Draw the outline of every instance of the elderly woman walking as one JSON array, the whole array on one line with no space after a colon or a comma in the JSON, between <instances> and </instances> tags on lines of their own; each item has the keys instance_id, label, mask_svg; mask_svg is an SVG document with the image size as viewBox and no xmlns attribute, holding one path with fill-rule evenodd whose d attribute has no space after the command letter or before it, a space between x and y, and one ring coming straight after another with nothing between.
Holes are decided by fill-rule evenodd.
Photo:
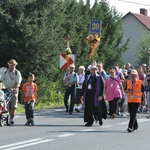
<instances>
[{"instance_id":1,"label":"elderly woman walking","mask_svg":"<svg viewBox=\"0 0 150 150\"><path fill-rule=\"evenodd\" d=\"M130 74L130 79L131 80L127 81L126 91L127 89L127 97L128 105L130 116L130 118L128 126L127 131L130 132L134 131L138 129L138 125L136 117L136 115L140 102L141 104L142 97L142 95L145 102L146 96L145 91L142 81L138 79L138 72L134 69L133 68Z\"/></svg>"},{"instance_id":2,"label":"elderly woman walking","mask_svg":"<svg viewBox=\"0 0 150 150\"><path fill-rule=\"evenodd\" d=\"M107 80L106 78L105 86L106 98L104 99L108 100L109 104L109 113L112 118L115 118L116 117L117 105L118 100L121 99L124 94L123 85L122 87L121 79L117 76L116 75L116 71L115 69L111 69L110 72L110 76Z\"/></svg>"}]
</instances>

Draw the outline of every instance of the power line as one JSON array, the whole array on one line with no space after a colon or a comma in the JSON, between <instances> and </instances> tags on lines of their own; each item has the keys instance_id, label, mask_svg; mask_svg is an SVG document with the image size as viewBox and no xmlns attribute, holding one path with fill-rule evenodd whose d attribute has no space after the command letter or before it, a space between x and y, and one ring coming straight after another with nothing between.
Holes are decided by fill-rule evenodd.
<instances>
[{"instance_id":1,"label":"power line","mask_svg":"<svg viewBox=\"0 0 150 150\"><path fill-rule=\"evenodd\" d=\"M135 4L139 5L150 6L150 5L141 3L134 2L123 0L119 0L117 1L122 1L123 2Z\"/></svg>"}]
</instances>

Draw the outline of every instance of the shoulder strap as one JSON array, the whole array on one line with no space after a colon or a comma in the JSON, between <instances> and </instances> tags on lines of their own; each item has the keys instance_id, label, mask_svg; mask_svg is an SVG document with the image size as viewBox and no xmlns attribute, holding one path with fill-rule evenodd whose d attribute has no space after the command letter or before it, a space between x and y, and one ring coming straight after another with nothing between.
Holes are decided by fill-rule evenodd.
<instances>
[{"instance_id":1,"label":"shoulder strap","mask_svg":"<svg viewBox=\"0 0 150 150\"><path fill-rule=\"evenodd\" d=\"M18 72L17 68L15 71L15 75L17 76Z\"/></svg>"},{"instance_id":2,"label":"shoulder strap","mask_svg":"<svg viewBox=\"0 0 150 150\"><path fill-rule=\"evenodd\" d=\"M18 70L16 69L15 71L15 75L17 75L18 74ZM8 71L8 68L5 72L5 75Z\"/></svg>"},{"instance_id":3,"label":"shoulder strap","mask_svg":"<svg viewBox=\"0 0 150 150\"><path fill-rule=\"evenodd\" d=\"M75 72L74 77L78 75L76 74Z\"/></svg>"},{"instance_id":4,"label":"shoulder strap","mask_svg":"<svg viewBox=\"0 0 150 150\"><path fill-rule=\"evenodd\" d=\"M7 73L8 69L5 71L5 75Z\"/></svg>"},{"instance_id":5,"label":"shoulder strap","mask_svg":"<svg viewBox=\"0 0 150 150\"><path fill-rule=\"evenodd\" d=\"M110 78L118 82L119 84L119 81L111 77Z\"/></svg>"}]
</instances>

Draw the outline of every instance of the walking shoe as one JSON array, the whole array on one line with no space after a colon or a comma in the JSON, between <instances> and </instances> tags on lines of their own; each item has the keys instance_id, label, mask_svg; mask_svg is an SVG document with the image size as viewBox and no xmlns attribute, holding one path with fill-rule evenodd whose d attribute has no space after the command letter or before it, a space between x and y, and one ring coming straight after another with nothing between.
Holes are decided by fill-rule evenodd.
<instances>
[{"instance_id":1,"label":"walking shoe","mask_svg":"<svg viewBox=\"0 0 150 150\"><path fill-rule=\"evenodd\" d=\"M127 113L123 113L122 115L123 117L127 117Z\"/></svg>"},{"instance_id":2,"label":"walking shoe","mask_svg":"<svg viewBox=\"0 0 150 150\"><path fill-rule=\"evenodd\" d=\"M11 121L11 125L14 125L14 121L12 119Z\"/></svg>"},{"instance_id":3,"label":"walking shoe","mask_svg":"<svg viewBox=\"0 0 150 150\"><path fill-rule=\"evenodd\" d=\"M138 131L138 128L133 128L132 130L133 132Z\"/></svg>"},{"instance_id":4,"label":"walking shoe","mask_svg":"<svg viewBox=\"0 0 150 150\"><path fill-rule=\"evenodd\" d=\"M102 126L103 125L103 121L101 120L99 120L99 125Z\"/></svg>"},{"instance_id":5,"label":"walking shoe","mask_svg":"<svg viewBox=\"0 0 150 150\"><path fill-rule=\"evenodd\" d=\"M90 123L86 123L85 126L87 126L91 127L93 125Z\"/></svg>"},{"instance_id":6,"label":"walking shoe","mask_svg":"<svg viewBox=\"0 0 150 150\"><path fill-rule=\"evenodd\" d=\"M126 130L130 133L133 131L131 130L133 129L129 128Z\"/></svg>"},{"instance_id":7,"label":"walking shoe","mask_svg":"<svg viewBox=\"0 0 150 150\"><path fill-rule=\"evenodd\" d=\"M113 114L112 117L113 119L116 118L116 114Z\"/></svg>"},{"instance_id":8,"label":"walking shoe","mask_svg":"<svg viewBox=\"0 0 150 150\"><path fill-rule=\"evenodd\" d=\"M81 111L77 108L75 108L76 113L77 112L79 112Z\"/></svg>"},{"instance_id":9,"label":"walking shoe","mask_svg":"<svg viewBox=\"0 0 150 150\"><path fill-rule=\"evenodd\" d=\"M30 121L29 120L24 124L27 126L29 126L30 125Z\"/></svg>"},{"instance_id":10,"label":"walking shoe","mask_svg":"<svg viewBox=\"0 0 150 150\"><path fill-rule=\"evenodd\" d=\"M69 112L70 115L72 115L72 112Z\"/></svg>"},{"instance_id":11,"label":"walking shoe","mask_svg":"<svg viewBox=\"0 0 150 150\"><path fill-rule=\"evenodd\" d=\"M31 120L30 122L32 127L33 126L35 125L34 120Z\"/></svg>"},{"instance_id":12,"label":"walking shoe","mask_svg":"<svg viewBox=\"0 0 150 150\"><path fill-rule=\"evenodd\" d=\"M145 118L150 119L150 115L149 115Z\"/></svg>"}]
</instances>

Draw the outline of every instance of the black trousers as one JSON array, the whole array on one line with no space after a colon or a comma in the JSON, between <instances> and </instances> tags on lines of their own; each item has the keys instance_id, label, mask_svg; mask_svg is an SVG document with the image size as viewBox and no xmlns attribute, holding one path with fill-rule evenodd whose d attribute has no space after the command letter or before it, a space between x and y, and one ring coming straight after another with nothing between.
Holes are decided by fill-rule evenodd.
<instances>
[{"instance_id":1,"label":"black trousers","mask_svg":"<svg viewBox=\"0 0 150 150\"><path fill-rule=\"evenodd\" d=\"M75 87L67 87L69 88L65 89L64 100L64 104L67 110L69 109L69 112L73 112L73 109L75 101ZM71 95L70 103L70 107L68 103L69 98L69 95Z\"/></svg>"},{"instance_id":2,"label":"black trousers","mask_svg":"<svg viewBox=\"0 0 150 150\"><path fill-rule=\"evenodd\" d=\"M31 119L31 121L34 117L34 102L28 103L29 102L25 102L25 112L26 118L27 120ZM31 103L32 103L32 104L31 105Z\"/></svg>"},{"instance_id":3,"label":"black trousers","mask_svg":"<svg viewBox=\"0 0 150 150\"><path fill-rule=\"evenodd\" d=\"M117 103L120 98L115 98L111 101L109 101L109 106L110 116L113 116L111 115L116 114L117 108Z\"/></svg>"},{"instance_id":4,"label":"black trousers","mask_svg":"<svg viewBox=\"0 0 150 150\"><path fill-rule=\"evenodd\" d=\"M130 116L129 125L128 123L128 128L130 128L133 129L131 128L138 129L138 125L136 117L136 115L139 105L139 103L128 103L128 105Z\"/></svg>"}]
</instances>

